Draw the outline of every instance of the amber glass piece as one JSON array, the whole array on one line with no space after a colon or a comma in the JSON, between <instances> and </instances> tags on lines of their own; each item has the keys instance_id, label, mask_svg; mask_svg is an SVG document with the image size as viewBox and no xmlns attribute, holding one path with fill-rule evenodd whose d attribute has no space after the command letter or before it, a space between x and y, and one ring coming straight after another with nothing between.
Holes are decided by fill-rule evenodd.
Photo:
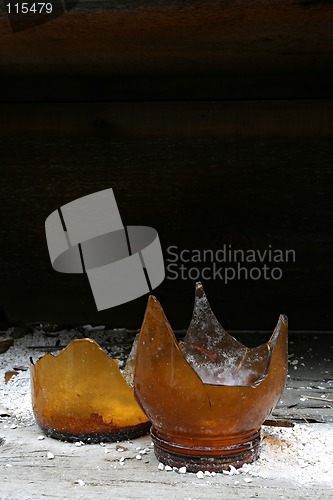
<instances>
[{"instance_id":1,"label":"amber glass piece","mask_svg":"<svg viewBox=\"0 0 333 500\"><path fill-rule=\"evenodd\" d=\"M259 457L260 427L278 401L284 389L287 371L287 318L281 315L270 339L266 344L251 349L244 346L225 331L218 322L211 310L201 284L197 284L193 319L184 341L178 344L171 328L157 299L150 295L138 342L135 369L134 385L136 397L152 423L152 437L155 444L155 452L159 460L172 466L186 465L187 469L194 472L200 470L221 471L231 464L238 467Z\"/></svg>"},{"instance_id":2,"label":"amber glass piece","mask_svg":"<svg viewBox=\"0 0 333 500\"><path fill-rule=\"evenodd\" d=\"M118 362L110 358L95 341L88 339L79 339L71 342L65 349L55 356L48 353L30 366L31 376L32 404L35 417L38 424L46 434L59 439L74 440L80 440L88 442L112 441L137 436L148 432L150 424L147 418L135 400L133 390L126 382L119 369Z\"/></svg>"}]
</instances>

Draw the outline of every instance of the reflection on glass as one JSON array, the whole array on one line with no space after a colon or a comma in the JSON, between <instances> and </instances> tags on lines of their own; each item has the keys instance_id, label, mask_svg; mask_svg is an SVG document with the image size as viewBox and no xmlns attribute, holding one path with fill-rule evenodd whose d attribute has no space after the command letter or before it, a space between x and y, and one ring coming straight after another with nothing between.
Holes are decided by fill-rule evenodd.
<instances>
[{"instance_id":1,"label":"reflection on glass","mask_svg":"<svg viewBox=\"0 0 333 500\"><path fill-rule=\"evenodd\" d=\"M247 348L226 332L218 322L210 307L200 282L196 288L195 305L191 324L183 342L178 343L159 303L154 296L150 296L138 341L134 381L135 395L154 426L151 431L156 456L163 463L178 467L185 465L189 471L207 470L216 472L227 468L231 464L238 468L244 463L249 463L259 458L260 428L278 401L284 389L287 371L287 318L281 315L270 339L267 343L254 348Z\"/></svg>"},{"instance_id":2,"label":"reflection on glass","mask_svg":"<svg viewBox=\"0 0 333 500\"><path fill-rule=\"evenodd\" d=\"M112 441L137 436L148 432L150 425L147 418L135 400L133 390L126 382L119 369L118 362L110 358L95 341L88 339L79 339L71 342L65 349L55 356L48 353L38 360L35 364L31 363L31 378L32 404L35 417L38 424L46 434L59 439L74 440L80 440L88 442ZM131 374L130 365L126 370L128 379Z\"/></svg>"}]
</instances>

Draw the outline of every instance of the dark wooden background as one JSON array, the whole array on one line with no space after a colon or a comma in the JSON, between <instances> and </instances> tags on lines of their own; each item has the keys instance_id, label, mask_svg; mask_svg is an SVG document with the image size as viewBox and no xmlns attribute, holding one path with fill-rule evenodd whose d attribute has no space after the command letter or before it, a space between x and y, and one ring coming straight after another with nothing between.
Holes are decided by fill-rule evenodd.
<instances>
[{"instance_id":1,"label":"dark wooden background","mask_svg":"<svg viewBox=\"0 0 333 500\"><path fill-rule=\"evenodd\" d=\"M157 229L164 249L173 244L182 248L217 249L229 243L238 248L262 249L268 247L296 250L296 263L285 264L283 281L236 281L226 285L218 280L204 283L211 303L221 322L229 329L272 329L280 312L288 315L293 330L332 330L333 114L333 1L313 1L154 1L115 3L94 0L62 4L62 15L40 25L24 19L9 20L0 3L0 202L0 301L2 322L54 321L74 324L105 323L114 327L139 327L143 316L146 297L104 312L97 312L86 277L56 273L50 265L44 233L44 220L54 209L76 198L112 186L125 224L151 225ZM166 280L155 292L175 329L187 327L191 316L194 282Z\"/></svg>"}]
</instances>

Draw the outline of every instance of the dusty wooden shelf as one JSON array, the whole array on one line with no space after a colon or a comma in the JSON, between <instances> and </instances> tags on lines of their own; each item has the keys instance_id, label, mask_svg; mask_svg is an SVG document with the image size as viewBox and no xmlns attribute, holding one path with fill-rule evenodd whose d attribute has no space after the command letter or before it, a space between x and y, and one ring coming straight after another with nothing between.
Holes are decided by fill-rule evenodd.
<instances>
[{"instance_id":1,"label":"dusty wooden shelf","mask_svg":"<svg viewBox=\"0 0 333 500\"><path fill-rule=\"evenodd\" d=\"M102 498L133 499L154 499L157 493L161 498L170 499L176 495L183 499L193 498L203 500L207 498L220 499L223 490L223 498L234 500L239 498L286 499L292 500L317 497L323 499L331 499L332 476L329 472L324 482L316 482L315 475L323 472L311 466L311 456L304 462L304 455L296 453L295 463L286 466L285 458L294 446L284 438L292 429L280 431L274 427L271 434L264 431L269 446L273 446L276 451L274 470L267 465L270 476L262 478L255 475L229 477L223 474L200 479L194 474L180 474L158 470L158 463L154 455L149 436L120 443L126 450L119 452L116 444L75 446L75 443L65 443L49 438L39 439L41 432L36 425L25 426L13 417L0 417L0 450L1 498L5 500L39 498L57 498L92 499L98 496ZM333 335L320 333L292 334L289 345L289 376L286 389L277 408L273 413L272 419L286 419L302 424L304 433L297 446L303 450L307 439L313 434L320 437L319 449L333 432L333 413L331 400L333 396L333 373L332 368L333 348ZM237 337L241 336L243 341L254 335L260 336L260 332L238 332ZM140 460L135 457L145 449ZM267 466L264 460L258 470ZM313 479L307 479L310 471ZM281 456L280 467L278 456L280 452ZM322 451L329 454L329 448ZM306 400L303 395L311 396Z\"/></svg>"}]
</instances>

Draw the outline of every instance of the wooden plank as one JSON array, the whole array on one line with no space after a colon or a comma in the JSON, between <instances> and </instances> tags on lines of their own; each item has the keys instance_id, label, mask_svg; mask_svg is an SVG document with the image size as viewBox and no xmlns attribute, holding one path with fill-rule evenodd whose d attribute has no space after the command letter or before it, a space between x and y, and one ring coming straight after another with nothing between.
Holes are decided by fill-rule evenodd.
<instances>
[{"instance_id":1,"label":"wooden plank","mask_svg":"<svg viewBox=\"0 0 333 500\"><path fill-rule=\"evenodd\" d=\"M150 0L143 2L101 2L80 0L70 11L63 5L64 13L49 22L15 32L11 30L3 4L0 8L1 99L6 101L81 100L138 99L258 98L332 97L333 38L331 32L333 17L332 2L280 0L274 2L264 1L212 1L192 2L171 0L158 2Z\"/></svg>"},{"instance_id":2,"label":"wooden plank","mask_svg":"<svg viewBox=\"0 0 333 500\"><path fill-rule=\"evenodd\" d=\"M2 478L1 492L4 499L20 498L20 500L29 500L32 491L36 498L54 499L63 498L65 492L69 498L93 500L97 497L106 498L111 496L120 500L137 499L152 499L156 497L156 491L162 498L169 499L176 495L183 499L194 498L198 500L205 500L208 494L211 499L217 500L221 498L221 490L226 498L233 500L252 496L256 498L278 500L283 496L285 500L291 500L316 497L323 499L330 498L332 483L329 481L321 483L317 481L306 486L308 497L304 497L304 486L287 474L283 466L283 472L270 472L270 479L253 478L252 483L248 485L244 480L244 476L230 477L220 473L210 478L199 479L195 474L179 474L158 470L158 463L150 447L151 439L147 437L137 439L130 443L121 443L128 449L122 454L116 451L115 444L108 445L109 454L105 454L105 449L97 444L77 447L69 443L63 443L49 438L39 442L37 438L40 432L36 426L26 428L9 429L1 432L6 442L1 447L0 469ZM148 448L149 452L140 461L135 458L138 446L142 449ZM47 453L50 449L54 455L54 460L47 460ZM122 465L118 462L123 455L126 462ZM307 471L303 472L305 479Z\"/></svg>"},{"instance_id":3,"label":"wooden plank","mask_svg":"<svg viewBox=\"0 0 333 500\"><path fill-rule=\"evenodd\" d=\"M296 261L283 264L283 279L279 281L256 281L241 279L226 284L220 278L205 281L205 287L212 306L227 329L272 329L279 313L290 314L293 329L331 329L330 309L332 276L331 256L333 251L331 233L333 217L331 195L333 177L332 162L332 139L314 139L262 138L234 139L108 139L5 139L0 145L1 171L0 197L1 201L1 305L10 320L32 321L51 320L81 324L92 323L138 328L141 323L146 301L146 297L104 312L97 312L86 277L56 273L51 267L44 234L44 221L53 210L73 199L113 186L124 224L147 225L158 229L166 259L171 259L166 250L173 244L180 249L219 249L224 244L231 244L236 248L265 248L270 244L275 248L296 250ZM192 310L195 278L171 280L170 275L156 291L174 328L185 328L189 323Z\"/></svg>"},{"instance_id":4,"label":"wooden plank","mask_svg":"<svg viewBox=\"0 0 333 500\"><path fill-rule=\"evenodd\" d=\"M277 418L285 418L290 419L296 422L317 422L322 423L329 422L333 422L333 405L331 401L333 394L333 382L331 369L333 361L333 337L331 333L323 334L293 334L291 333L289 337L289 373L286 388L280 402L274 410L273 415Z\"/></svg>"},{"instance_id":5,"label":"wooden plank","mask_svg":"<svg viewBox=\"0 0 333 500\"><path fill-rule=\"evenodd\" d=\"M150 102L60 103L40 103L0 104L0 123L1 137L16 138L36 137L40 139L60 137L77 138L87 137L92 138L116 138L151 139L155 138L190 139L209 139L230 137L298 137L309 138L333 136L333 100L322 100L268 101L256 101Z\"/></svg>"},{"instance_id":6,"label":"wooden plank","mask_svg":"<svg viewBox=\"0 0 333 500\"><path fill-rule=\"evenodd\" d=\"M158 470L158 462L154 455L150 437L146 436L131 441L121 442L125 449L122 453L116 450L117 443L107 443L104 447L97 444L77 446L73 443L62 442L49 438L37 439L42 434L37 425L25 426L22 422L15 420L15 414L10 418L0 418L0 453L1 499L19 498L25 500L31 499L31 490L36 498L63 498L66 490L66 496L76 499L89 499L110 497L125 500L155 498L157 490L161 497L167 499L176 495L180 498L204 500L208 497L221 500L221 490L224 497L233 500L251 497L276 500L283 498L290 500L316 497L326 499L331 498L332 486L331 464L323 462L328 469L325 480L321 481L318 477L323 471L318 461L318 450L323 446L322 452L329 460L330 444L324 445L325 437L331 439L333 427L332 421L333 417L332 409L326 408L323 401L315 416L313 408L302 408L299 391L303 385L307 391L332 397L331 363L328 359L333 353L333 334L314 333L305 335L291 335L289 345L290 365L286 390L274 415L304 424L309 417L309 412L314 419L323 423L302 426L303 433L292 434L292 430L277 429L266 445L273 451L267 456L262 449L263 460L254 465L256 473L261 472L265 476L247 475L229 476L222 474L201 479L192 473L180 474ZM318 436L318 449L315 457L310 453ZM139 449L146 450L141 460L136 459ZM109 331L104 333L112 343L113 333ZM242 332L242 341L254 333ZM54 459L47 459L48 451L54 455ZM249 484L244 481L244 477L253 479ZM115 338L119 337L119 332L114 332ZM256 332L260 337L264 333ZM298 365L292 364L297 359ZM267 428L263 431L267 436Z\"/></svg>"}]
</instances>

